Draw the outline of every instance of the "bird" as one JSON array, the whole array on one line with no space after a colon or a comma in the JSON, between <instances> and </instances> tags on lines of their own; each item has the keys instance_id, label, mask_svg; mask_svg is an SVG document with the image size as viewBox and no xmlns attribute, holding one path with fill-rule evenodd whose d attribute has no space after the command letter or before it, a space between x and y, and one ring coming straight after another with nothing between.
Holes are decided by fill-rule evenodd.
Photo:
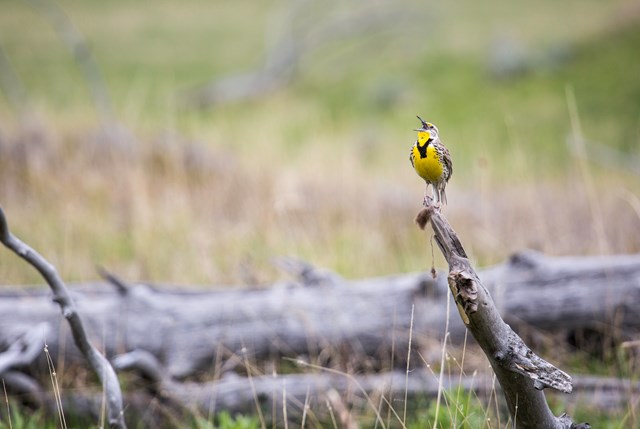
<instances>
[{"instance_id":1,"label":"bird","mask_svg":"<svg viewBox=\"0 0 640 429\"><path fill-rule=\"evenodd\" d=\"M425 203L427 199L429 185L431 185L433 192L433 199L438 207L442 204L447 204L447 199L445 190L447 183L452 175L452 160L449 151L441 142L438 129L434 124L427 122L419 116L416 117L421 121L421 128L414 130L418 132L417 139L411 149L409 158L412 166L420 177L425 180L426 184L425 195Z\"/></svg>"}]
</instances>

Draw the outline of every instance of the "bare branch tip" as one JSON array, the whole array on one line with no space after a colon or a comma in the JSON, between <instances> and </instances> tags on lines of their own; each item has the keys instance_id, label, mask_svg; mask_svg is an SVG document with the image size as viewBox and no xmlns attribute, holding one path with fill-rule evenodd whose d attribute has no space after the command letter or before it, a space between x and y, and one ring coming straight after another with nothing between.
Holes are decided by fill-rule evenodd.
<instances>
[{"instance_id":1,"label":"bare branch tip","mask_svg":"<svg viewBox=\"0 0 640 429\"><path fill-rule=\"evenodd\" d=\"M98 265L96 269L99 275L107 282L111 285L115 287L119 295L124 296L128 294L130 290L130 288L128 284L112 273L110 272L102 266Z\"/></svg>"}]
</instances>

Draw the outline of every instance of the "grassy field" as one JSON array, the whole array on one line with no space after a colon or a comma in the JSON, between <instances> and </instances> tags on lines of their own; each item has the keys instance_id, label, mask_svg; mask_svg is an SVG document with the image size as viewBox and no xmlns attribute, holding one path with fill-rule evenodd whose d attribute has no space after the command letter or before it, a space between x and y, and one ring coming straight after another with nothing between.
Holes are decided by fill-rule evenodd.
<instances>
[{"instance_id":1,"label":"grassy field","mask_svg":"<svg viewBox=\"0 0 640 429\"><path fill-rule=\"evenodd\" d=\"M15 233L46 256L69 282L96 278L95 265L102 265L126 279L210 285L273 282L279 275L269 262L274 255L294 255L352 278L429 269L432 261L427 239L412 222L421 205L424 185L410 168L407 151L415 139L416 113L437 124L455 162L446 213L477 266L490 265L525 247L555 254L639 253L640 221L640 25L640 10L634 1L545 1L523 4L500 0L446 4L409 1L363 4L269 1L108 2L67 0L58 3L90 47L100 69L112 112L106 118L92 96L91 86L46 11L47 2L0 1L0 47L8 61L0 69L5 97L0 99L0 202ZM289 34L314 42L301 53L292 82L260 97L198 110L188 105L188 93L212 80L261 67L268 52ZM41 283L37 274L6 251L0 255L0 284ZM577 133L584 135L589 161L576 156L570 143ZM611 159L594 150L601 146L618 155ZM443 260L436 254L436 267L443 267Z\"/></svg>"}]
</instances>

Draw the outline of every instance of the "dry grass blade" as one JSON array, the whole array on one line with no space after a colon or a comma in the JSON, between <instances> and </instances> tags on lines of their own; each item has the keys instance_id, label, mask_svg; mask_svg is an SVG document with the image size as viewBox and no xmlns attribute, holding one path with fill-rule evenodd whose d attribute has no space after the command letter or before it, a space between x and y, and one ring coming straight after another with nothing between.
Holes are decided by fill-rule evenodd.
<instances>
[{"instance_id":1,"label":"dry grass blade","mask_svg":"<svg viewBox=\"0 0 640 429\"><path fill-rule=\"evenodd\" d=\"M412 305L410 324L409 336L407 358L407 362L405 378L405 390L404 403L403 416L402 421L403 427L406 425L408 397L408 388L410 368L410 364L412 340L413 333L414 311L415 307L416 306Z\"/></svg>"},{"instance_id":2,"label":"dry grass blade","mask_svg":"<svg viewBox=\"0 0 640 429\"><path fill-rule=\"evenodd\" d=\"M266 424L264 416L261 409L259 400L258 396L256 392L255 384L253 380L252 369L249 362L247 356L246 349L244 346L242 350L243 354L243 358L247 373L247 377L249 381L255 404L256 409L260 422L262 429L266 429Z\"/></svg>"},{"instance_id":3,"label":"dry grass blade","mask_svg":"<svg viewBox=\"0 0 640 429\"><path fill-rule=\"evenodd\" d=\"M48 349L48 345L45 343L44 351L46 356L49 372L54 393L55 400L61 427L66 429L67 426L62 405L61 395L61 391L59 385L57 375L53 361L51 357Z\"/></svg>"},{"instance_id":4,"label":"dry grass blade","mask_svg":"<svg viewBox=\"0 0 640 429\"><path fill-rule=\"evenodd\" d=\"M7 416L9 427L9 429L12 429L12 425L11 412L8 397L5 383L4 378L2 380L5 399L7 410Z\"/></svg>"},{"instance_id":5,"label":"dry grass blade","mask_svg":"<svg viewBox=\"0 0 640 429\"><path fill-rule=\"evenodd\" d=\"M386 429L386 426L375 404L362 386L354 376L345 372L330 368L324 367L306 362L299 359L283 358L299 365L322 371L331 373L346 377L350 381L354 384L365 398L367 402L370 407L374 412L377 420L383 429Z\"/></svg>"},{"instance_id":6,"label":"dry grass blade","mask_svg":"<svg viewBox=\"0 0 640 429\"><path fill-rule=\"evenodd\" d=\"M572 132L571 137L571 141L577 154L579 167L583 182L586 189L592 214L592 219L597 235L598 244L602 254L610 253L604 223L604 217L592 175L589 170L585 142L574 92L571 86L567 86L565 90L571 125Z\"/></svg>"}]
</instances>

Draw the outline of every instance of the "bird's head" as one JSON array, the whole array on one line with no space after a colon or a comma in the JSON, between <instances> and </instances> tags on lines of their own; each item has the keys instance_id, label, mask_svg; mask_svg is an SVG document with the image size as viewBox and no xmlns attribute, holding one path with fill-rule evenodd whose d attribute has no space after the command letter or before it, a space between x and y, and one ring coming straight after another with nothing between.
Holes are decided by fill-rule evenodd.
<instances>
[{"instance_id":1,"label":"bird's head","mask_svg":"<svg viewBox=\"0 0 640 429\"><path fill-rule=\"evenodd\" d=\"M418 132L418 144L423 145L438 138L438 128L434 124L427 122L419 116L416 117L421 121L421 128L413 130Z\"/></svg>"}]
</instances>

